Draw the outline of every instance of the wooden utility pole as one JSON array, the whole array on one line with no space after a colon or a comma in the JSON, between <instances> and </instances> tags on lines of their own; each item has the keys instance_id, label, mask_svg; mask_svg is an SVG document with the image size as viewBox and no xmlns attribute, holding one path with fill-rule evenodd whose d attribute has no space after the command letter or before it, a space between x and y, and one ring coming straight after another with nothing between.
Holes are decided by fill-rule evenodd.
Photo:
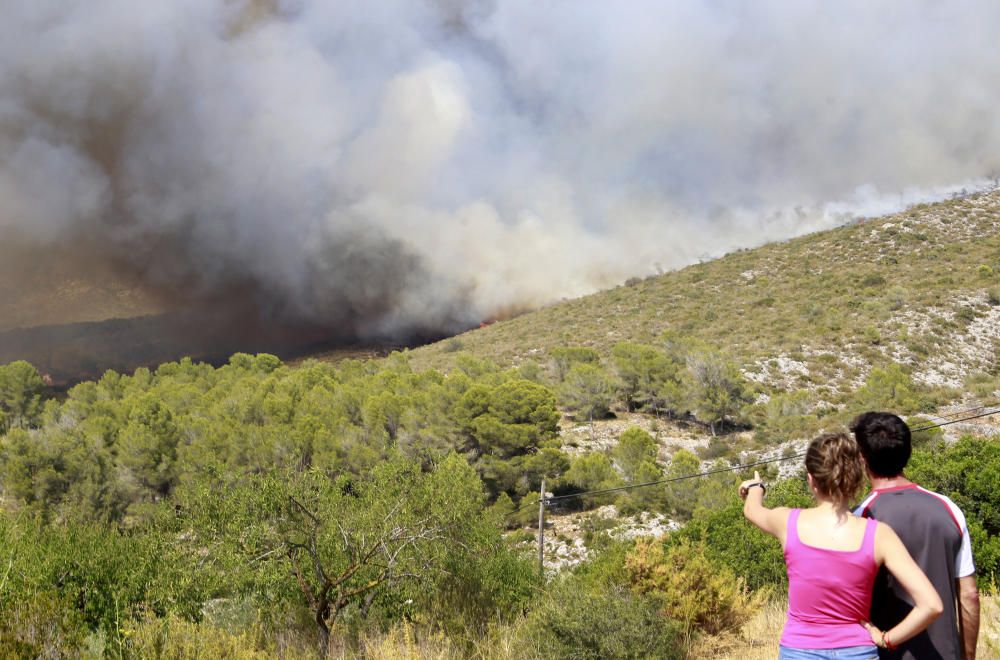
<instances>
[{"instance_id":1,"label":"wooden utility pole","mask_svg":"<svg viewBox=\"0 0 1000 660\"><path fill-rule=\"evenodd\" d=\"M545 501L545 479L543 478L541 482L539 497L539 511L538 534L538 556L539 572L540 576L544 578L544 525Z\"/></svg>"}]
</instances>

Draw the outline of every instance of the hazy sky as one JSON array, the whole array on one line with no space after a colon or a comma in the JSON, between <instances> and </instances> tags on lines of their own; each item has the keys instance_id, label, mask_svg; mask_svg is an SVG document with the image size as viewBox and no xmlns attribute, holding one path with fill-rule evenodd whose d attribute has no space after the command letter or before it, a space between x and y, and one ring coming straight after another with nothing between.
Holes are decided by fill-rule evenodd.
<instances>
[{"instance_id":1,"label":"hazy sky","mask_svg":"<svg viewBox=\"0 0 1000 660\"><path fill-rule=\"evenodd\" d=\"M1000 51L995 46L1000 4L992 0L882 2L870 0L537 1L379 0L374 2L191 0L0 0L0 239L72 246L180 299L251 302L270 314L352 326L365 335L404 332L415 327L452 329L512 306L540 304L741 247L830 226L855 209L886 208L1000 173Z\"/></svg>"}]
</instances>

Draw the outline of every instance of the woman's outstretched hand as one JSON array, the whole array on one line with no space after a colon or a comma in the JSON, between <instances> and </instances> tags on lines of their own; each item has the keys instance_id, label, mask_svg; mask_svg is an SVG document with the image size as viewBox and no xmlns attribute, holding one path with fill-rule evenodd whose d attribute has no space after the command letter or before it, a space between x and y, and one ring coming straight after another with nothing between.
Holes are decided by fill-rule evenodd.
<instances>
[{"instance_id":1,"label":"woman's outstretched hand","mask_svg":"<svg viewBox=\"0 0 1000 660\"><path fill-rule=\"evenodd\" d=\"M749 492L749 488L752 486L761 486L763 489L763 484L758 471L755 471L753 479L749 479L742 482L739 487L739 495L741 499L745 500Z\"/></svg>"}]
</instances>

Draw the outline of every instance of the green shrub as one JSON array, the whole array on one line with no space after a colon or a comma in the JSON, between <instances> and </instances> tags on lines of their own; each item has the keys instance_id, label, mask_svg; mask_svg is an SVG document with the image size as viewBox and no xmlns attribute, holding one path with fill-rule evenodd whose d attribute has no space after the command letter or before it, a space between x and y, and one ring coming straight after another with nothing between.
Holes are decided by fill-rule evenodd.
<instances>
[{"instance_id":1,"label":"green shrub","mask_svg":"<svg viewBox=\"0 0 1000 660\"><path fill-rule=\"evenodd\" d=\"M964 322L969 323L977 319L978 315L974 308L969 306L961 306L956 314L956 318Z\"/></svg>"},{"instance_id":2,"label":"green shrub","mask_svg":"<svg viewBox=\"0 0 1000 660\"><path fill-rule=\"evenodd\" d=\"M779 443L787 440L804 438L815 434L819 427L819 419L814 411L815 405L815 396L805 389L791 392L774 394L765 404L755 406L753 417L755 425L755 437L762 443L766 445Z\"/></svg>"},{"instance_id":3,"label":"green shrub","mask_svg":"<svg viewBox=\"0 0 1000 660\"><path fill-rule=\"evenodd\" d=\"M562 478L565 484L580 491L604 490L621 486L621 477L614 469L608 455L601 453L594 452L579 455L572 460L570 468ZM587 507L602 505L613 501L615 494L602 493L594 495L586 495L578 499Z\"/></svg>"},{"instance_id":4,"label":"green shrub","mask_svg":"<svg viewBox=\"0 0 1000 660\"><path fill-rule=\"evenodd\" d=\"M6 592L0 596L3 606L0 612L0 658L17 658L64 657L73 656L83 640L86 630L76 612L64 598L54 593L42 591L15 599L8 599Z\"/></svg>"},{"instance_id":5,"label":"green shrub","mask_svg":"<svg viewBox=\"0 0 1000 660\"><path fill-rule=\"evenodd\" d=\"M885 277L878 273L870 273L861 280L861 286L867 288L881 287L885 285L886 281Z\"/></svg>"},{"instance_id":6,"label":"green shrub","mask_svg":"<svg viewBox=\"0 0 1000 660\"><path fill-rule=\"evenodd\" d=\"M439 630L452 634L484 631L490 622L507 621L523 612L540 584L535 555L524 556L509 550L505 540L493 537L490 542L481 542L475 553L457 554L446 564L440 578L434 582L424 595L413 598L418 604L427 600L426 613Z\"/></svg>"},{"instance_id":7,"label":"green shrub","mask_svg":"<svg viewBox=\"0 0 1000 660\"><path fill-rule=\"evenodd\" d=\"M929 407L919 385L915 383L908 372L900 364L892 363L883 368L873 368L864 386L855 393L852 409L861 410L888 410L903 414L916 412Z\"/></svg>"},{"instance_id":8,"label":"green shrub","mask_svg":"<svg viewBox=\"0 0 1000 660\"><path fill-rule=\"evenodd\" d=\"M580 573L592 574L596 571L600 573L600 567L609 567L607 574L616 576L615 584L625 584L623 564L625 555L632 546L631 542L627 542L616 539L608 533L617 527L618 523L617 518L594 513L582 518L581 525L584 542L587 548L598 555L581 565L576 569Z\"/></svg>"},{"instance_id":9,"label":"green shrub","mask_svg":"<svg viewBox=\"0 0 1000 660\"><path fill-rule=\"evenodd\" d=\"M920 416L906 418L907 423L912 431L912 444L915 449L922 449L931 451L938 449L942 444L944 440L944 432L942 428L937 426L928 418Z\"/></svg>"},{"instance_id":10,"label":"green shrub","mask_svg":"<svg viewBox=\"0 0 1000 660\"><path fill-rule=\"evenodd\" d=\"M571 578L560 581L552 588L539 606L532 611L522 632L526 646L538 649L544 658L602 659L657 658L680 660L685 657L685 648L679 625L662 617L656 600L633 592L625 587L615 587L596 593L581 587L580 583Z\"/></svg>"},{"instance_id":11,"label":"green shrub","mask_svg":"<svg viewBox=\"0 0 1000 660\"><path fill-rule=\"evenodd\" d=\"M10 569L0 591L0 617L7 616L6 605L31 603L51 590L58 590L65 616L70 617L84 631L102 630L110 639L116 637L121 625L143 607L162 612L172 610L191 616L197 614L212 581L197 571L188 569L169 538L147 529L125 533L115 528L96 523L88 524L71 521L60 525L45 525L25 516L15 518L0 514L0 547L4 548L5 560Z\"/></svg>"},{"instance_id":12,"label":"green shrub","mask_svg":"<svg viewBox=\"0 0 1000 660\"><path fill-rule=\"evenodd\" d=\"M863 336L865 342L872 345L876 345L880 344L882 340L881 335L877 327L873 326L867 326L864 331Z\"/></svg>"},{"instance_id":13,"label":"green shrub","mask_svg":"<svg viewBox=\"0 0 1000 660\"><path fill-rule=\"evenodd\" d=\"M706 446L697 449L697 453L700 458L704 460L710 460L730 456L732 449L729 442L724 438L717 436L711 438Z\"/></svg>"},{"instance_id":14,"label":"green shrub","mask_svg":"<svg viewBox=\"0 0 1000 660\"><path fill-rule=\"evenodd\" d=\"M907 468L907 475L921 485L951 498L964 511L969 525L977 571L983 582L996 581L1000 576L1000 445L995 437L990 439L965 436L955 443L933 451L916 450Z\"/></svg>"},{"instance_id":15,"label":"green shrub","mask_svg":"<svg viewBox=\"0 0 1000 660\"><path fill-rule=\"evenodd\" d=\"M597 365L600 360L599 354L593 348L587 347L559 347L550 351L557 380L562 381L574 365L581 364Z\"/></svg>"},{"instance_id":16,"label":"green shrub","mask_svg":"<svg viewBox=\"0 0 1000 660\"><path fill-rule=\"evenodd\" d=\"M976 396L985 399L993 398L993 392L1000 390L1000 378L992 374L981 372L971 374L965 378L964 385L965 389Z\"/></svg>"},{"instance_id":17,"label":"green shrub","mask_svg":"<svg viewBox=\"0 0 1000 660\"><path fill-rule=\"evenodd\" d=\"M640 539L626 559L625 566L634 590L641 594L649 595L659 602L666 616L687 626L711 634L738 630L755 611L754 603L743 583L729 569L710 560L703 545L682 541L667 547L660 540Z\"/></svg>"}]
</instances>

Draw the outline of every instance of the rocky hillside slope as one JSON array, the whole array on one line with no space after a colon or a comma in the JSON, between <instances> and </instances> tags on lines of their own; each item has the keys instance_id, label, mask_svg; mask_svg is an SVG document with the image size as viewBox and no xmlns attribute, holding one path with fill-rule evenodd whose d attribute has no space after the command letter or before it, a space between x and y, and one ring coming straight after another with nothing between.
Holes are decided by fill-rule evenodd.
<instances>
[{"instance_id":1,"label":"rocky hillside slope","mask_svg":"<svg viewBox=\"0 0 1000 660\"><path fill-rule=\"evenodd\" d=\"M912 208L883 218L861 220L837 229L730 254L719 259L642 280L632 280L612 290L555 305L412 351L412 362L418 366L448 368L461 350L509 366L533 360L545 363L552 348L569 345L589 346L606 356L615 342L628 341L656 344L666 330L697 337L728 351L741 365L747 377L775 391L809 389L835 404L861 383L873 367L896 361L910 368L917 382L961 390L985 373L996 372L1000 321L1000 190Z\"/></svg>"}]
</instances>

